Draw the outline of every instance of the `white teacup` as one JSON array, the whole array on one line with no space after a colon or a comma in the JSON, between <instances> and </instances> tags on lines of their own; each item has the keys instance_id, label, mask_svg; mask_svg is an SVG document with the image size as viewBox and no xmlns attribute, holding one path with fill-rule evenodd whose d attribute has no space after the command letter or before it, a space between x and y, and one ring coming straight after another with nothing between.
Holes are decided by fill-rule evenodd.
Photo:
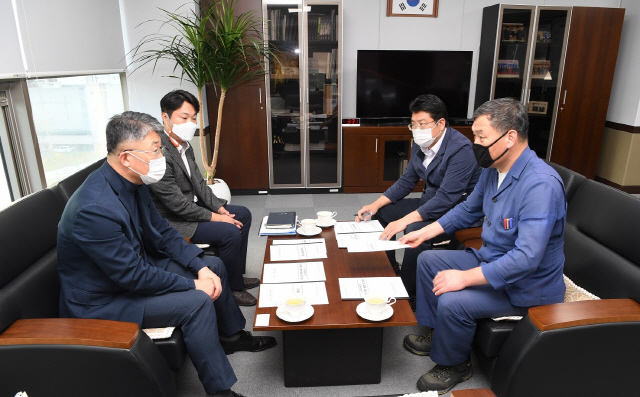
<instances>
[{"instance_id":1,"label":"white teacup","mask_svg":"<svg viewBox=\"0 0 640 397\"><path fill-rule=\"evenodd\" d=\"M317 212L317 223L320 225L327 225L331 224L333 219L337 214L337 212L325 211L321 211Z\"/></svg>"},{"instance_id":2,"label":"white teacup","mask_svg":"<svg viewBox=\"0 0 640 397\"><path fill-rule=\"evenodd\" d=\"M289 316L294 317L298 317L302 315L306 306L306 299L303 295L299 294L293 294L287 296L279 307L283 309Z\"/></svg>"},{"instance_id":3,"label":"white teacup","mask_svg":"<svg viewBox=\"0 0 640 397\"><path fill-rule=\"evenodd\" d=\"M300 221L299 220L298 229L299 231L304 234L310 234L314 232L316 227L316 220L314 219L304 219Z\"/></svg>"},{"instance_id":4,"label":"white teacup","mask_svg":"<svg viewBox=\"0 0 640 397\"><path fill-rule=\"evenodd\" d=\"M385 294L377 292L371 292L366 294L364 298L366 304L366 308L371 315L378 316L382 314L385 309L388 305L393 305L396 301L396 297L389 297Z\"/></svg>"}]
</instances>

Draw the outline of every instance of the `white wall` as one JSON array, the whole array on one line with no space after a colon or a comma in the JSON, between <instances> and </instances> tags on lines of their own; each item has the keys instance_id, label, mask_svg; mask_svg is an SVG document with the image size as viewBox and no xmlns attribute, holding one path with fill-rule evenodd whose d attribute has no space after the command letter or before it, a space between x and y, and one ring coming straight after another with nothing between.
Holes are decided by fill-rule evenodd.
<instances>
[{"instance_id":1,"label":"white wall","mask_svg":"<svg viewBox=\"0 0 640 397\"><path fill-rule=\"evenodd\" d=\"M159 9L175 12L179 7L181 12L191 12L195 4L184 6L187 0L120 0L120 5L124 39L127 56L127 70L128 104L130 110L147 113L161 120L160 99L169 92L176 89L183 89L192 93L197 96L197 90L193 84L166 76L174 75L180 71L173 71L174 65L167 61L159 62L154 72L153 65L148 64L134 71L138 65L131 65L132 59L131 49L135 47L146 35L159 32L161 24L156 20L166 20L166 14ZM206 96L203 90L204 107L203 105L204 125L208 126L208 119L206 109ZM194 139L191 143L194 148L195 153L200 153L199 139ZM205 171L199 155L195 155L201 171ZM161 33L174 34L172 30L164 28Z\"/></svg>"},{"instance_id":2,"label":"white wall","mask_svg":"<svg viewBox=\"0 0 640 397\"><path fill-rule=\"evenodd\" d=\"M608 113L607 120L632 126L640 126L640 7L640 2L636 0L621 0L621 6L626 9L621 41L617 61Z\"/></svg>"},{"instance_id":3,"label":"white wall","mask_svg":"<svg viewBox=\"0 0 640 397\"><path fill-rule=\"evenodd\" d=\"M110 72L124 69L122 29L120 24L118 0L67 0L61 1L39 0L15 1L20 31L26 59L29 77ZM3 14L1 21L10 16L13 20L13 10L10 6L11 0L1 0L0 10ZM10 34L2 47L6 46L20 48L16 35ZM12 11L6 14L7 2ZM10 23L15 30L15 22ZM1 37L0 40L4 41L6 37ZM21 73L25 73L24 66Z\"/></svg>"}]
</instances>

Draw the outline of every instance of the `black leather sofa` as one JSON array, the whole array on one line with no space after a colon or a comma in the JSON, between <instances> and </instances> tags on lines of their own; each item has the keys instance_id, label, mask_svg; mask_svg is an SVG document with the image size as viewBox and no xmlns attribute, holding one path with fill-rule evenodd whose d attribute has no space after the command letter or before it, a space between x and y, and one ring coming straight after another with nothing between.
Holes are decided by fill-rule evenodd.
<instances>
[{"instance_id":1,"label":"black leather sofa","mask_svg":"<svg viewBox=\"0 0 640 397\"><path fill-rule=\"evenodd\" d=\"M176 393L173 371L179 369L187 355L180 330L176 329L171 338L154 342L134 324L113 321L58 318L59 282L57 271L57 226L67 200L92 171L100 167L103 159L62 181L54 187L29 195L0 212L0 316L0 396L13 396L20 391L26 391L29 396L61 396L80 395L101 397L124 396L173 397Z\"/></svg>"},{"instance_id":2,"label":"black leather sofa","mask_svg":"<svg viewBox=\"0 0 640 397\"><path fill-rule=\"evenodd\" d=\"M497 397L610 396L637 395L637 383L640 325L640 220L640 199L585 177L563 167L550 163L563 178L568 205L565 235L565 275L578 285L603 299L565 303L535 307L520 322L498 322L488 319L479 321L474 342L474 353L482 369L491 378L491 388ZM470 230L465 230L461 238L477 244L479 235L471 236Z\"/></svg>"}]
</instances>

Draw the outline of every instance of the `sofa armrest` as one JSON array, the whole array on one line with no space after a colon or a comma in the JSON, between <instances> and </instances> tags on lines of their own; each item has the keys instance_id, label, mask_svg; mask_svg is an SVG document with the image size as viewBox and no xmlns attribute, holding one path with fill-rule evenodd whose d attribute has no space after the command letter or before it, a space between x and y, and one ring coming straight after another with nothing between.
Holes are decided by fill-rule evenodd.
<instances>
[{"instance_id":1,"label":"sofa armrest","mask_svg":"<svg viewBox=\"0 0 640 397\"><path fill-rule=\"evenodd\" d=\"M593 300L561 303L530 308L528 314L531 321L540 331L546 331L563 328L595 324L619 322L640 322L640 303L630 299L605 299L601 300Z\"/></svg>"},{"instance_id":2,"label":"sofa armrest","mask_svg":"<svg viewBox=\"0 0 640 397\"><path fill-rule=\"evenodd\" d=\"M172 371L153 341L134 323L104 320L84 319L45 318L16 320L0 336L0 373L2 377L0 384L0 396L13 395L21 389L31 395L45 395L49 397L64 397L70 395L89 395L93 397L129 396L144 397L176 397L176 386Z\"/></svg>"},{"instance_id":3,"label":"sofa armrest","mask_svg":"<svg viewBox=\"0 0 640 397\"><path fill-rule=\"evenodd\" d=\"M60 345L82 345L117 348L127 349L131 348L137 339L140 331L137 324L117 321L90 319L60 318L48 318L46 319L22 319L16 321L0 335L0 346L7 345L30 345L37 344Z\"/></svg>"},{"instance_id":4,"label":"sofa armrest","mask_svg":"<svg viewBox=\"0 0 640 397\"><path fill-rule=\"evenodd\" d=\"M636 341L640 331L640 305L632 299L604 300L570 302L531 308L528 314L516 326L503 345L498 355L492 378L492 389L498 397L578 396L587 395L637 395L637 358L640 354L640 344Z\"/></svg>"},{"instance_id":5,"label":"sofa armrest","mask_svg":"<svg viewBox=\"0 0 640 397\"><path fill-rule=\"evenodd\" d=\"M464 248L469 247L479 249L482 245L481 232L482 234L482 227L477 227L473 228L464 229L460 230L455 233L455 237L460 243L464 244Z\"/></svg>"}]
</instances>

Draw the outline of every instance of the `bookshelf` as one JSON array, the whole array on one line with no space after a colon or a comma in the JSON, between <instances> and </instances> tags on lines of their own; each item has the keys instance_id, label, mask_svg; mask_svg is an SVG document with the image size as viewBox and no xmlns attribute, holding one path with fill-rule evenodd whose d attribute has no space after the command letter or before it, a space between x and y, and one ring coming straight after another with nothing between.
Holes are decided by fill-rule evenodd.
<instances>
[{"instance_id":1,"label":"bookshelf","mask_svg":"<svg viewBox=\"0 0 640 397\"><path fill-rule=\"evenodd\" d=\"M284 2L280 0L263 0L263 12L267 26L264 38L280 53L280 62L270 62L266 85L266 105L269 154L270 188L341 187L342 132L339 125L341 94L342 1L329 0L325 1L315 0Z\"/></svg>"}]
</instances>

